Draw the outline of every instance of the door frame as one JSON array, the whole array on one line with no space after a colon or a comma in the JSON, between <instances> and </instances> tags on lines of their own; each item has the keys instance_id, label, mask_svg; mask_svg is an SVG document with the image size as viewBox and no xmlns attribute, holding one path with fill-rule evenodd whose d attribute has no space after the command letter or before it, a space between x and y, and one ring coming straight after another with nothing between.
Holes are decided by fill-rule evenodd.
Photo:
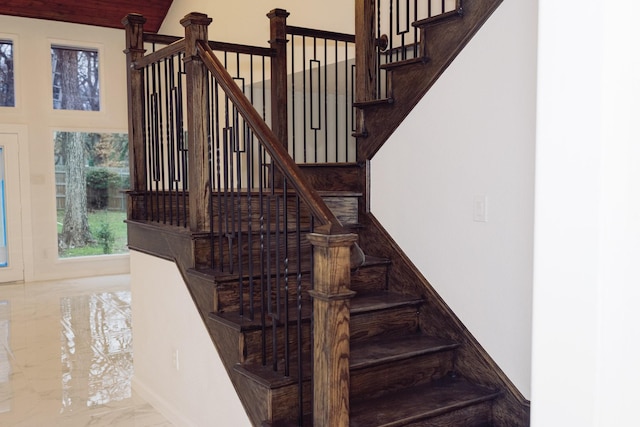
<instances>
[{"instance_id":1,"label":"door frame","mask_svg":"<svg viewBox=\"0 0 640 427\"><path fill-rule=\"evenodd\" d=\"M28 278L27 269L28 262L26 258L26 240L25 232L28 228L30 213L28 206L29 201L28 160L27 156L28 150L26 132L26 126L12 125L0 125L0 145L4 148L5 174L5 184L7 235L9 254L9 266L0 268L0 284L9 282L22 281ZM4 138L7 134L10 138Z\"/></svg>"}]
</instances>

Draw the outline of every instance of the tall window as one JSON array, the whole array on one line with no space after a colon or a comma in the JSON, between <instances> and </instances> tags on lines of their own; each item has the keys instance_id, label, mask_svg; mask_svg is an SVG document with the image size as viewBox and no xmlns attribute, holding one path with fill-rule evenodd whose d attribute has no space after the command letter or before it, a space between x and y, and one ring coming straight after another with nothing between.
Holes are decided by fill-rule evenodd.
<instances>
[{"instance_id":1,"label":"tall window","mask_svg":"<svg viewBox=\"0 0 640 427\"><path fill-rule=\"evenodd\" d=\"M54 132L54 147L59 257L85 256L122 253L127 251L126 210L126 199L122 191L129 188L128 134L109 133L68 132Z\"/></svg>"},{"instance_id":2,"label":"tall window","mask_svg":"<svg viewBox=\"0 0 640 427\"><path fill-rule=\"evenodd\" d=\"M12 41L0 40L0 107L15 107L14 73L13 46Z\"/></svg>"},{"instance_id":3,"label":"tall window","mask_svg":"<svg viewBox=\"0 0 640 427\"><path fill-rule=\"evenodd\" d=\"M96 50L68 47L52 46L51 50L53 81L53 109L97 111L100 110L98 51Z\"/></svg>"}]
</instances>

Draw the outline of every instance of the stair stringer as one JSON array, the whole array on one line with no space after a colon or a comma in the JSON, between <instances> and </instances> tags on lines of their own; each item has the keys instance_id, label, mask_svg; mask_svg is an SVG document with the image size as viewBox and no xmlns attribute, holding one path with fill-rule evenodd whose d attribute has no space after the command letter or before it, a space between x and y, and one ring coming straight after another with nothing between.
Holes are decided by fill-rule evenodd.
<instances>
[{"instance_id":1,"label":"stair stringer","mask_svg":"<svg viewBox=\"0 0 640 427\"><path fill-rule=\"evenodd\" d=\"M390 260L389 278L390 290L398 293L419 296L425 300L423 309L420 313L420 327L426 334L450 339L461 344L457 351L456 368L458 373L476 383L505 392L493 403L493 427L525 427L530 425L530 403L469 331L446 303L375 217L372 213L360 213L362 229L359 242L365 253L372 253Z\"/></svg>"},{"instance_id":2,"label":"stair stringer","mask_svg":"<svg viewBox=\"0 0 640 427\"><path fill-rule=\"evenodd\" d=\"M417 104L504 0L463 0L462 5L463 11L462 16L440 21L430 25L423 31L425 47L428 57L425 62L414 62L396 67L388 71L387 80L392 92L388 95L394 102L375 103L362 107L364 116L365 129L360 129L359 135L367 135L357 137L358 161L370 160L388 139Z\"/></svg>"}]
</instances>

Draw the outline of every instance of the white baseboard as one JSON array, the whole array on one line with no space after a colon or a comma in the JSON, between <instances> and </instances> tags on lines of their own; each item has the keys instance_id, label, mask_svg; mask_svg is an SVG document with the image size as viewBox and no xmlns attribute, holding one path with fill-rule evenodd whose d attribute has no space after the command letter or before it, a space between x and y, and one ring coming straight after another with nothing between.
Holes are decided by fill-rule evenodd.
<instances>
[{"instance_id":1,"label":"white baseboard","mask_svg":"<svg viewBox=\"0 0 640 427\"><path fill-rule=\"evenodd\" d=\"M139 380L134 375L131 382L132 390L151 405L156 410L161 414L176 427L198 427L182 414L172 405L152 390L145 384Z\"/></svg>"}]
</instances>

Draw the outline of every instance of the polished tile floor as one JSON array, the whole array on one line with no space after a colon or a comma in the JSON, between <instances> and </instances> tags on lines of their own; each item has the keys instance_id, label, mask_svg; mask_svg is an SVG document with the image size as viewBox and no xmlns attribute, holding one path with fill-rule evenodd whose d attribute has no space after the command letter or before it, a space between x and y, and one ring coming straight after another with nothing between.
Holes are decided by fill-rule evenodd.
<instances>
[{"instance_id":1,"label":"polished tile floor","mask_svg":"<svg viewBox=\"0 0 640 427\"><path fill-rule=\"evenodd\" d=\"M80 426L172 426L169 422L131 390L131 380L133 369L129 275L21 284L0 285L0 426L38 427L57 426L71 427Z\"/></svg>"}]
</instances>

